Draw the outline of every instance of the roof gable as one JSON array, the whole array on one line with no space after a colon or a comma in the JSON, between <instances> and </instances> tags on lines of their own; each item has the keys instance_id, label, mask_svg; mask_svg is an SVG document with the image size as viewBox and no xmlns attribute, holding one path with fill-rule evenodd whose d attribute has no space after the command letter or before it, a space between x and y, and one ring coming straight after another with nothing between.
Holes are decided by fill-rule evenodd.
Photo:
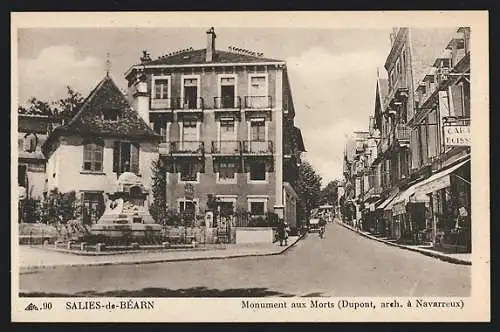
<instances>
[{"instance_id":1,"label":"roof gable","mask_svg":"<svg viewBox=\"0 0 500 332\"><path fill-rule=\"evenodd\" d=\"M57 128L57 130L100 135L107 136L155 138L157 135L131 107L123 94L111 78L107 75L89 95L78 112L68 124ZM114 120L109 120L104 118L104 112L113 110L119 116Z\"/></svg>"},{"instance_id":2,"label":"roof gable","mask_svg":"<svg viewBox=\"0 0 500 332\"><path fill-rule=\"evenodd\" d=\"M214 57L212 62L206 62L206 49L198 49L161 57L157 59L142 63L142 65L186 65L195 64L218 63L252 63L275 62L283 62L280 60L266 58L250 55L224 51L219 50L215 50Z\"/></svg>"}]
</instances>

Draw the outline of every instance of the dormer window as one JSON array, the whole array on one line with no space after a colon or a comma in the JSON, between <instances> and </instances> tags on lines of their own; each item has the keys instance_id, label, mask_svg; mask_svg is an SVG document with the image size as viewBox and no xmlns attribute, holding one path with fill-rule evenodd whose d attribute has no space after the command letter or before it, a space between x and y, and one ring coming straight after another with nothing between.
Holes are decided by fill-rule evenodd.
<instances>
[{"instance_id":1,"label":"dormer window","mask_svg":"<svg viewBox=\"0 0 500 332\"><path fill-rule=\"evenodd\" d=\"M102 114L103 112L103 120L108 121L117 121L119 117L119 113L117 109L103 109Z\"/></svg>"}]
</instances>

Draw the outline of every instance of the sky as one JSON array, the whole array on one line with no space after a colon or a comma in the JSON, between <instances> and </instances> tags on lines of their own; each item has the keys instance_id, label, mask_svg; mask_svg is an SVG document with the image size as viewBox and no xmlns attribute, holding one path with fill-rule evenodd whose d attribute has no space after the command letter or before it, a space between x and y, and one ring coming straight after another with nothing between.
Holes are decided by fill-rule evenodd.
<instances>
[{"instance_id":1,"label":"sky","mask_svg":"<svg viewBox=\"0 0 500 332\"><path fill-rule=\"evenodd\" d=\"M377 67L382 78L388 76L383 66L390 49L389 29L333 29L289 28L215 28L217 34L216 49L227 50L230 45L264 53L264 57L285 60L287 64L296 112L295 124L301 128L306 149L304 158L310 162L322 177L324 186L333 179L342 179L342 160L346 136L357 130L368 130L368 118L374 111ZM107 54L111 63L111 74L117 84L125 91L126 81L123 74L132 65L138 63L143 50L148 50L153 58L177 50L191 47L197 49L206 47L206 29L196 28L27 28L18 30L18 102L23 104L31 97L51 101L57 100L65 95L65 86L70 86L86 96L105 75Z\"/></svg>"}]
</instances>

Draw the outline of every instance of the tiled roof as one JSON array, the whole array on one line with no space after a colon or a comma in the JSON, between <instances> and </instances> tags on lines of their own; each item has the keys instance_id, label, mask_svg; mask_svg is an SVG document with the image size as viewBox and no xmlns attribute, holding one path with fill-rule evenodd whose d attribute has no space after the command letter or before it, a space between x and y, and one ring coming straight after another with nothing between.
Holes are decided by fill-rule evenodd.
<instances>
[{"instance_id":1,"label":"tiled roof","mask_svg":"<svg viewBox=\"0 0 500 332\"><path fill-rule=\"evenodd\" d=\"M302 152L306 152L306 151L302 135L301 131L298 127L294 127L294 129L297 141L298 147L297 145L298 150Z\"/></svg>"},{"instance_id":2,"label":"tiled roof","mask_svg":"<svg viewBox=\"0 0 500 332\"><path fill-rule=\"evenodd\" d=\"M42 149L46 153L46 149L50 146L51 142L61 135L67 133L71 134L96 136L103 137L115 137L139 139L152 141L160 139L160 136L153 131L130 105L121 91L110 77L106 76L92 91L85 100L82 106L76 115L67 124L57 127L51 132ZM111 109L118 113L118 119L115 121L104 120L102 111Z\"/></svg>"},{"instance_id":3,"label":"tiled roof","mask_svg":"<svg viewBox=\"0 0 500 332\"><path fill-rule=\"evenodd\" d=\"M142 63L139 65L177 65L200 64L207 64L205 57L206 55L206 48L184 52L168 56L164 56L147 62ZM270 62L283 62L280 60L266 58L226 51L216 50L214 54L213 61L210 63L249 63Z\"/></svg>"},{"instance_id":4,"label":"tiled roof","mask_svg":"<svg viewBox=\"0 0 500 332\"><path fill-rule=\"evenodd\" d=\"M378 91L382 109L385 109L386 105L384 103L389 92L389 87L388 80L384 78L378 78Z\"/></svg>"},{"instance_id":5,"label":"tiled roof","mask_svg":"<svg viewBox=\"0 0 500 332\"><path fill-rule=\"evenodd\" d=\"M124 137L141 137L154 139L159 137L130 106L124 95L109 76L106 76L89 95L78 112L68 124L56 128L53 132L68 132ZM103 110L114 109L118 114L118 120L114 121L108 121L103 119Z\"/></svg>"}]
</instances>

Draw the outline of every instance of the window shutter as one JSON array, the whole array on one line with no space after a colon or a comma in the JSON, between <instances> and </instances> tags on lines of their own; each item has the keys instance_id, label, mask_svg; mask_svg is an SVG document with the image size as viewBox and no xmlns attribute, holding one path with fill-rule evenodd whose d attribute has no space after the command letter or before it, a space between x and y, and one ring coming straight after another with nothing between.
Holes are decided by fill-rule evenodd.
<instances>
[{"instance_id":1,"label":"window shutter","mask_svg":"<svg viewBox=\"0 0 500 332\"><path fill-rule=\"evenodd\" d=\"M114 143L113 152L113 172L119 172L119 168L120 150L120 143L119 141L115 141Z\"/></svg>"},{"instance_id":2,"label":"window shutter","mask_svg":"<svg viewBox=\"0 0 500 332\"><path fill-rule=\"evenodd\" d=\"M450 93L450 115L458 116L462 116L464 115L463 104L464 104L463 97L463 90L461 85L455 85L449 87Z\"/></svg>"},{"instance_id":3,"label":"window shutter","mask_svg":"<svg viewBox=\"0 0 500 332\"><path fill-rule=\"evenodd\" d=\"M130 166L131 172L138 174L139 172L139 145L137 144L131 144L130 159Z\"/></svg>"}]
</instances>

